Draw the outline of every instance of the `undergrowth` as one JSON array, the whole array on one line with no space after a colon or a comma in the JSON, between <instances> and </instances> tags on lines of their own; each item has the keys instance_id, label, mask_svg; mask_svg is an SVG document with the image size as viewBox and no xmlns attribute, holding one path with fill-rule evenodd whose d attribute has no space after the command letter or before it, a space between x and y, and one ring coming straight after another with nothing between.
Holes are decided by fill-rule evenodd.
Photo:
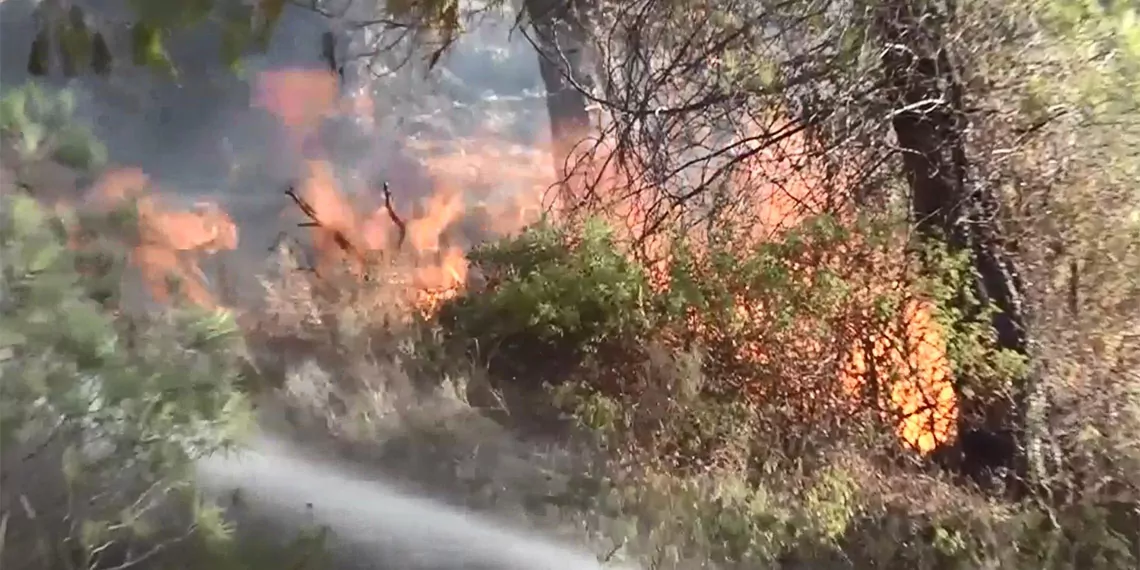
<instances>
[{"instance_id":1,"label":"undergrowth","mask_svg":"<svg viewBox=\"0 0 1140 570\"><path fill-rule=\"evenodd\" d=\"M451 501L541 525L591 545L603 560L636 560L651 568L1124 568L1136 564L1134 489L1125 476L1079 492L1009 501L958 481L932 451L909 439L905 415L924 416L928 440L945 449L955 444L953 409L910 409L892 395L892 385L938 370L968 371L989 384L967 387L1004 398L1025 363L997 351L988 327L967 321L961 299L953 296L968 260L929 251L942 273L918 272L907 243L880 221L843 224L828 218L811 219L778 240L745 249L714 242L700 250L678 238L670 272L663 276L626 253L616 235L598 221L576 230L541 224L472 251L469 260L485 277L485 287L461 291L425 317L395 278L400 261L376 268L372 279L318 283L289 267L266 282L270 303L238 319L180 308L163 318L140 321L114 309L114 267L124 259L108 245L120 229L66 234L66 228L98 228L48 214L25 197L11 202L12 223L5 226L5 376L19 373L24 383L5 383L4 437L36 435L29 412L60 409L80 437L93 420L112 438L144 437L151 444L119 447L130 456L83 455L66 447L55 465L74 493L80 480L97 486L110 457L164 480L163 495L192 500L184 469L194 456L231 443L248 397L281 400L304 432L327 434L346 449L366 450L385 469ZM260 568L261 551L225 546L229 530L216 510L193 504L200 518L180 540L213 563ZM68 556L115 541L154 540L138 515L84 511L90 523L53 531L76 545ZM111 408L77 408L86 377L117 378L96 388L143 421L127 424ZM908 328L919 302L947 360L925 360ZM1097 453L1119 464L1137 460L1119 438ZM202 375L166 385L176 369ZM231 344L241 325L249 351ZM149 344L137 345L138 326L147 326ZM1089 454L1071 459L1087 475Z\"/></svg>"},{"instance_id":2,"label":"undergrowth","mask_svg":"<svg viewBox=\"0 0 1140 570\"><path fill-rule=\"evenodd\" d=\"M382 461L388 453L434 458L405 464L402 474L471 507L513 512L590 543L603 559L637 559L652 568L867 567L960 568L1124 568L1136 563L1135 519L1128 513L1136 488L1115 486L1113 493L1088 492L1062 500L1007 500L967 485L945 469L937 448L920 454L906 432L906 415L923 416L941 450L954 446L954 410L911 409L890 397L891 385L942 368L952 375L967 371L980 385L953 387L1009 398L1010 380L1025 371L1023 360L996 350L983 307L964 312L956 280L968 279L968 259L927 249L925 260L938 259L939 274L917 271L913 253L888 224L867 221L852 225L822 218L807 222L780 240L742 251L723 244L699 251L678 239L671 271L664 280L626 253L607 226L594 221L575 231L543 224L473 250L468 258L486 286L461 292L429 317L380 322L361 320L350 332L326 318L342 341L340 373L324 381L342 404L324 404L316 416L341 418L334 428ZM530 476L488 467L479 447L512 433L538 448L555 439L565 448L593 450L576 461L558 461L550 451L532 453ZM907 324L917 302L931 315L925 326L938 331L944 362L907 357L919 350ZM474 408L498 423L492 428L423 412L427 395L461 416ZM378 422L385 412L398 417L405 436L394 437ZM852 355L865 349L878 374L851 368ZM313 314L339 310L312 296ZM381 279L363 287L394 295ZM300 405L314 411L308 395Z\"/></svg>"}]
</instances>

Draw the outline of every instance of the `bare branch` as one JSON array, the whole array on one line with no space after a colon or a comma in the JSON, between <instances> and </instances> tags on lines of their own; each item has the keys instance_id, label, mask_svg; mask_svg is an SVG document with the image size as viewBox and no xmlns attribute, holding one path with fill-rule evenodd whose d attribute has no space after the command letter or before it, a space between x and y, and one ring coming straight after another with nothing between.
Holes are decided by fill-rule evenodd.
<instances>
[{"instance_id":1,"label":"bare branch","mask_svg":"<svg viewBox=\"0 0 1140 570\"><path fill-rule=\"evenodd\" d=\"M397 249L401 248L406 238L407 230L405 222L399 217L394 208L392 200L392 194L388 182L383 182L384 206L390 218L397 227L399 232L399 236L397 242Z\"/></svg>"}]
</instances>

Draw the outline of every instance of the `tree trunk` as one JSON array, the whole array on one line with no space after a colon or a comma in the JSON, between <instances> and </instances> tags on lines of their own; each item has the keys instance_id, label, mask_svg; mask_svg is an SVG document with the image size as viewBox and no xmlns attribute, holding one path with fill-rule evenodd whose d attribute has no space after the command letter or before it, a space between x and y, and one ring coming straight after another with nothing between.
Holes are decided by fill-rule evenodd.
<instances>
[{"instance_id":1,"label":"tree trunk","mask_svg":"<svg viewBox=\"0 0 1140 570\"><path fill-rule=\"evenodd\" d=\"M997 196L975 178L967 153L968 118L963 107L963 90L952 55L940 29L947 16L911 0L886 0L881 7L879 26L885 48L883 64L888 82L887 93L894 112L891 123L902 153L903 168L911 193L911 208L917 230L925 239L944 240L952 251L968 251L972 257L974 275L971 292L981 306L992 305L997 309L992 321L998 347L1027 356L1026 315L1022 300L1022 287L1014 263L1003 247L997 213ZM1014 398L984 399L959 392L960 416L956 463L969 475L986 479L993 474L1023 475L1024 468L1019 446L1024 417L1020 394L1025 393L1025 379L1019 379ZM957 378L956 386L970 385L969 379Z\"/></svg>"},{"instance_id":2,"label":"tree trunk","mask_svg":"<svg viewBox=\"0 0 1140 570\"><path fill-rule=\"evenodd\" d=\"M538 61L547 96L547 105L551 124L552 156L556 178L566 199L572 199L568 178L575 168L574 150L590 130L590 121L587 109L587 97L574 85L589 88L592 83L587 68L588 37L582 0L525 0L524 6L530 21L538 48Z\"/></svg>"}]
</instances>

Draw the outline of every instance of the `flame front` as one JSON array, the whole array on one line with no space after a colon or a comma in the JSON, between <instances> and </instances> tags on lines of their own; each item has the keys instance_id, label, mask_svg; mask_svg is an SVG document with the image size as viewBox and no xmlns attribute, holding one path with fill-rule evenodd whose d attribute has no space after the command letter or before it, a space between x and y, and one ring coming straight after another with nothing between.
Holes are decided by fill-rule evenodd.
<instances>
[{"instance_id":1,"label":"flame front","mask_svg":"<svg viewBox=\"0 0 1140 570\"><path fill-rule=\"evenodd\" d=\"M341 189L333 166L312 143L321 120L338 113L370 113L358 99L350 106L339 100L335 78L324 71L284 70L260 74L254 103L276 115L290 134L291 145L301 161L304 177L297 190L318 222L311 229L319 271L347 265L360 275L366 254L402 255L413 262L409 268L411 291L427 313L462 290L468 278L464 231L457 226L480 222L478 230L491 236L509 234L538 218L548 184L548 162L522 159L514 148L487 137L471 142L451 141L451 151L420 145L425 167L433 183L432 191L418 203L398 201L394 206L407 226L403 244L395 243L396 225L385 206L369 211L357 206ZM956 410L943 336L929 306L917 300L905 306L903 325L876 333L847 349L840 381L850 394L858 394L871 375L891 377L884 413L893 418L900 438L923 453L954 437ZM206 286L197 263L203 256L237 246L237 229L227 214L215 204L203 204L191 212L162 208L152 194L144 192L151 181L137 168L110 172L99 183L96 194L106 199L138 198L142 237L132 256L157 300L170 299L166 274L180 276L187 299L210 308L219 305ZM744 251L777 236L812 213L823 211L822 191L810 169L792 167L797 141L790 139L787 145L758 152L733 174L735 182L759 189L726 213L741 223L726 225L748 229L733 242ZM605 204L588 210L594 214L604 213L616 229L635 236L657 221L651 217L653 194L651 186L646 193L630 194L595 192L594 199ZM640 244L657 283L666 283L670 261L668 243L661 239ZM764 347L740 341L735 358L765 360ZM741 306L742 316L759 320L770 307ZM610 188L628 187L630 174L610 173ZM520 189L510 196L492 199L492 187L509 185ZM823 353L827 347L807 345L796 350ZM471 197L485 198L480 205L468 203ZM700 234L691 234L699 247Z\"/></svg>"}]
</instances>

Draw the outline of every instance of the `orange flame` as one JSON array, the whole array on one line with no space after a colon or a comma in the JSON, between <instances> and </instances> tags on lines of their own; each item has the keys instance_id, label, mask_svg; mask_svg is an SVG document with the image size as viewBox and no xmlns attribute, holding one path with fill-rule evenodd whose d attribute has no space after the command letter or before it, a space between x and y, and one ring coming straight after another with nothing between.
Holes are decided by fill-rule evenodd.
<instances>
[{"instance_id":1,"label":"orange flame","mask_svg":"<svg viewBox=\"0 0 1140 570\"><path fill-rule=\"evenodd\" d=\"M956 436L957 401L951 380L943 332L933 316L934 310L930 303L912 299L904 305L899 320L886 330L875 331L865 344L857 342L849 349L840 380L850 394L857 394L873 374L888 386L885 402L879 402L885 418L896 423L896 431L901 440L920 453L929 453ZM828 212L844 217L850 213L844 209L829 208L824 199L833 197L835 188L820 188L818 182L825 178L808 168L795 168L796 158L805 154L801 139L795 138L767 148L752 158L746 168L737 172L738 182L747 188L758 188L748 194L754 201L746 211L752 213L759 222L744 242L748 244L766 240L800 223L807 215ZM843 251L833 253L832 257L842 262ZM868 345L872 347L870 356L865 353ZM885 281L882 286L897 285Z\"/></svg>"},{"instance_id":2,"label":"orange flame","mask_svg":"<svg viewBox=\"0 0 1140 570\"><path fill-rule=\"evenodd\" d=\"M843 373L843 382L855 394L865 388L868 377L875 376L889 387L887 393L879 396L884 416L898 418L897 431L899 437L919 451L927 454L955 436L958 411L944 339L939 325L934 321L932 308L929 303L911 299L905 304L902 318L892 324L888 332L851 347Z\"/></svg>"},{"instance_id":3,"label":"orange flame","mask_svg":"<svg viewBox=\"0 0 1140 570\"><path fill-rule=\"evenodd\" d=\"M265 109L277 117L287 129L294 145L299 150L302 142L316 130L322 120L337 109L339 92L336 76L326 71L320 71L297 69L264 71L258 75L254 97L254 104Z\"/></svg>"},{"instance_id":4,"label":"orange flame","mask_svg":"<svg viewBox=\"0 0 1140 570\"><path fill-rule=\"evenodd\" d=\"M148 190L151 185L149 177L139 168L120 168L108 172L101 177L92 190L92 198L97 206L110 206L127 199L135 199L138 216L139 240L132 250L131 263L140 269L145 284L152 295L158 302L169 302L172 295L170 277L178 279L181 293L192 303L210 309L219 308L219 304L209 289L199 264L203 256L237 248L238 234L236 225L226 212L216 204L209 202L199 202L193 211L180 211L164 208Z\"/></svg>"}]
</instances>

